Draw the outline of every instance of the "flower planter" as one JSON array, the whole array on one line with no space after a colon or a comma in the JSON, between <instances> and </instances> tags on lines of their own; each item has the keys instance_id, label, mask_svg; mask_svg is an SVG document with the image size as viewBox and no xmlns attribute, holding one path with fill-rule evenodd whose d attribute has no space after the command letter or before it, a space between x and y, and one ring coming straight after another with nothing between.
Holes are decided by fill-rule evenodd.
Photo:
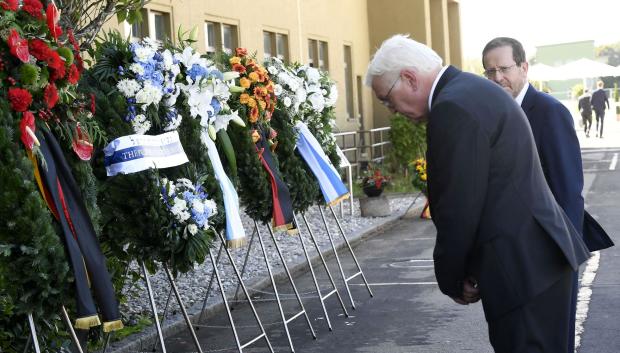
<instances>
[{"instance_id":1,"label":"flower planter","mask_svg":"<svg viewBox=\"0 0 620 353\"><path fill-rule=\"evenodd\" d=\"M383 191L383 188L378 188L374 185L368 185L363 187L363 191L366 196L371 197L377 197L381 195Z\"/></svg>"},{"instance_id":2,"label":"flower planter","mask_svg":"<svg viewBox=\"0 0 620 353\"><path fill-rule=\"evenodd\" d=\"M376 197L359 198L361 215L363 217L384 217L392 215L388 198L385 196L378 196Z\"/></svg>"}]
</instances>

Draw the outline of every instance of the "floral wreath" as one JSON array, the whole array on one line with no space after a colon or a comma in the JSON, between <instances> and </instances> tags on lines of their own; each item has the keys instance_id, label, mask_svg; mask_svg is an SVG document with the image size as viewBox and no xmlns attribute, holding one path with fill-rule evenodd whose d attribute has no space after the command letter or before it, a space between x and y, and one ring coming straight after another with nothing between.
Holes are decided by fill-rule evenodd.
<instances>
[{"instance_id":1,"label":"floral wreath","mask_svg":"<svg viewBox=\"0 0 620 353\"><path fill-rule=\"evenodd\" d=\"M86 204L92 214L98 213L95 198L90 199L87 191L92 184L93 176L89 165L77 161L91 159L94 144L104 138L92 118L95 109L92 98L87 98L78 92L77 84L84 69L79 47L71 29L65 30L59 26L60 12L52 1L45 6L40 0L2 0L0 4L0 137L0 163L3 167L0 173L2 177L0 212L2 219L11 220L0 226L0 233L5 235L0 242L0 282L11 286L0 285L0 310L3 314L0 320L0 350L12 351L17 345L25 344L26 326L14 324L22 321L27 313L32 313L40 335L47 349L57 351L64 342L57 332L58 310L63 305L70 305L70 273L63 243L54 226L54 220L40 193L35 177L33 164L29 158L38 158L45 166L45 161L38 147L39 141L35 134L37 129L49 129L57 137L64 141L63 147L69 147L65 152L79 185L85 195Z\"/></svg>"}]
</instances>

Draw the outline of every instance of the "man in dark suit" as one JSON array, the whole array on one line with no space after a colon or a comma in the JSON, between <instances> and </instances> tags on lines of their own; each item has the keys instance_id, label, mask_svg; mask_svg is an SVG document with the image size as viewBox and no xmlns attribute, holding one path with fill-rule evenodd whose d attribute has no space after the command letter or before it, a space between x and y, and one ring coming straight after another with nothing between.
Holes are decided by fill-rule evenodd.
<instances>
[{"instance_id":1,"label":"man in dark suit","mask_svg":"<svg viewBox=\"0 0 620 353\"><path fill-rule=\"evenodd\" d=\"M413 120L428 119L427 134L428 185L431 210L437 233L434 255L435 274L441 291L463 305L481 299L488 324L490 340L496 352L566 352L570 334L569 324L572 275L588 257L589 253L579 234L555 200L545 180L530 127L524 113L511 97L496 85L475 75L464 73L451 66L442 68L441 60L433 50L400 34L383 42L369 65L366 80L377 96L389 109L403 114Z\"/></svg>"},{"instance_id":2,"label":"man in dark suit","mask_svg":"<svg viewBox=\"0 0 620 353\"><path fill-rule=\"evenodd\" d=\"M596 120L596 128L597 132L596 136L602 138L603 136L603 124L605 113L605 108L609 109L609 102L606 94L604 90L604 84L601 80L597 82L598 89L593 92L591 102L593 108L594 108ZM599 128L599 120L600 122L600 131Z\"/></svg>"},{"instance_id":3,"label":"man in dark suit","mask_svg":"<svg viewBox=\"0 0 620 353\"><path fill-rule=\"evenodd\" d=\"M591 97L588 89L584 89L584 93L578 100L578 109L582 117L584 128L584 132L587 138L589 135L592 123L592 114Z\"/></svg>"},{"instance_id":4,"label":"man in dark suit","mask_svg":"<svg viewBox=\"0 0 620 353\"><path fill-rule=\"evenodd\" d=\"M594 219L584 211L584 201L582 196L583 176L580 145L576 135L572 116L563 104L549 95L538 91L528 83L527 76L528 66L522 44L513 38L499 37L490 41L483 50L483 64L487 78L497 83L519 103L527 116L534 137L545 178L557 202L568 216L573 226L583 234L584 240L591 251L603 249L614 244ZM574 333L577 295L578 291L578 275L576 271L573 275L572 309L570 327ZM567 352L574 353L574 337L570 337ZM509 66L511 70L501 70Z\"/></svg>"}]
</instances>

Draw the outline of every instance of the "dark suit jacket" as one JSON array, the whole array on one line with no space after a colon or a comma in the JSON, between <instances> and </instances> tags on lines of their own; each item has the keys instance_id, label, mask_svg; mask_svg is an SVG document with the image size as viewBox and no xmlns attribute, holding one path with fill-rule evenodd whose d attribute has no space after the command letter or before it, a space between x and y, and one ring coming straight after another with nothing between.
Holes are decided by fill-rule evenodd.
<instances>
[{"instance_id":1,"label":"dark suit jacket","mask_svg":"<svg viewBox=\"0 0 620 353\"><path fill-rule=\"evenodd\" d=\"M578 103L578 108L581 113L586 115L587 116L591 116L592 113L591 98L589 95L583 95L579 98ZM526 94L531 90L534 88L530 85Z\"/></svg>"},{"instance_id":2,"label":"dark suit jacket","mask_svg":"<svg viewBox=\"0 0 620 353\"><path fill-rule=\"evenodd\" d=\"M585 217L584 210L584 201L581 194L583 189L583 175L580 145L575 131L573 119L570 113L563 104L551 96L537 90L530 84L522 103L522 107L529 121L537 148L543 171L548 184L556 200L571 220L576 229L583 231L584 240L591 251L599 250L613 246L613 242L598 224L589 214Z\"/></svg>"},{"instance_id":3,"label":"dark suit jacket","mask_svg":"<svg viewBox=\"0 0 620 353\"><path fill-rule=\"evenodd\" d=\"M595 111L599 112L599 113L604 111L606 106L609 108L609 102L606 94L604 90L603 89L599 89L595 91L594 91L592 95L591 104Z\"/></svg>"},{"instance_id":4,"label":"dark suit jacket","mask_svg":"<svg viewBox=\"0 0 620 353\"><path fill-rule=\"evenodd\" d=\"M441 292L453 297L462 297L462 280L472 274L478 281L485 314L490 321L527 302L573 270L588 258L589 252L570 220L555 200L545 180L530 127L523 111L497 84L449 66L439 81L434 93L427 128L428 152L428 183L431 213L438 232L434 252L435 272Z\"/></svg>"}]
</instances>

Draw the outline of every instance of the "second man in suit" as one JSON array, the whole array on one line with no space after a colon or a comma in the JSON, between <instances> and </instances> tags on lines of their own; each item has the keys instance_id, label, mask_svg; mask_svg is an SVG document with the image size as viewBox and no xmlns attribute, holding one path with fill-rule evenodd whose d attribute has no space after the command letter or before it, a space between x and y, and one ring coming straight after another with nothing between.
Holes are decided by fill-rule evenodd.
<instances>
[{"instance_id":1,"label":"second man in suit","mask_svg":"<svg viewBox=\"0 0 620 353\"><path fill-rule=\"evenodd\" d=\"M572 115L561 102L547 94L537 91L527 80L528 65L523 47L519 41L506 37L499 37L490 41L483 50L482 59L486 77L500 86L521 106L528 119L535 141L545 178L556 200L580 234L582 233L591 251L598 250L614 245L608 236L590 215L584 212L584 201L582 196L583 178L581 152L574 126ZM569 339L567 352L574 352L574 337L578 278L576 270L573 274L570 329L573 334Z\"/></svg>"},{"instance_id":2,"label":"second man in suit","mask_svg":"<svg viewBox=\"0 0 620 353\"><path fill-rule=\"evenodd\" d=\"M603 127L605 112L605 108L609 109L609 101L606 94L604 90L604 84L602 81L598 81L597 85L598 89L593 92L591 102L593 108L595 113L596 121L596 137L603 138ZM599 122L600 124L600 130L599 127Z\"/></svg>"}]
</instances>

